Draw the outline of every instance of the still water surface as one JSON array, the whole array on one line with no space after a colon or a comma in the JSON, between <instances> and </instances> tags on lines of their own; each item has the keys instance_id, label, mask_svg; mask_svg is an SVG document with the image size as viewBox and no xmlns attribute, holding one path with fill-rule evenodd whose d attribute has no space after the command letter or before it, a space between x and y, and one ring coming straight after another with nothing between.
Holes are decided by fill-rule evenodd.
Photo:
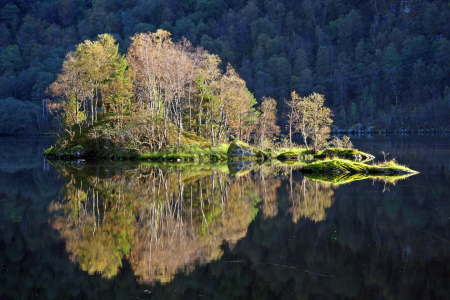
<instances>
[{"instance_id":1,"label":"still water surface","mask_svg":"<svg viewBox=\"0 0 450 300\"><path fill-rule=\"evenodd\" d=\"M393 184L376 179L367 179L339 185L315 181L303 176L296 167L278 165L266 166L249 165L243 166L222 164L189 166L164 164L111 163L54 165L43 159L40 153L53 143L53 139L0 138L0 147L0 299L319 299L342 298L375 299L447 299L450 291L450 138L438 136L367 136L352 138L356 148L373 154L383 161L382 151L420 173Z\"/></svg>"}]
</instances>

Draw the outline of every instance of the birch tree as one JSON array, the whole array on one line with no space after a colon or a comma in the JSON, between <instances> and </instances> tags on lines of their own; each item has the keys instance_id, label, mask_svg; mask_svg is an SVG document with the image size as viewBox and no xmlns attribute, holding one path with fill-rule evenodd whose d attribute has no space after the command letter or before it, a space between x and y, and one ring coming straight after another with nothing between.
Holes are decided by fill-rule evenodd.
<instances>
[{"instance_id":1,"label":"birch tree","mask_svg":"<svg viewBox=\"0 0 450 300\"><path fill-rule=\"evenodd\" d=\"M297 103L299 115L298 127L301 133L306 146L309 152L308 138L312 139L314 153L316 152L324 145L329 137L330 127L333 121L331 120L332 112L329 108L323 106L325 99L323 95L316 93L314 93L309 96L300 99Z\"/></svg>"},{"instance_id":2,"label":"birch tree","mask_svg":"<svg viewBox=\"0 0 450 300\"><path fill-rule=\"evenodd\" d=\"M66 59L63 63L62 69L56 80L51 84L47 90L47 93L57 101L51 101L49 104L50 111L59 114L61 111L63 118L64 126L67 126L70 133L71 133L71 125L79 124L85 120L85 102L91 95L90 90L85 89L85 85L82 83L82 79L80 71L77 66L74 52L70 52L66 55ZM83 111L80 110L84 107Z\"/></svg>"},{"instance_id":3,"label":"birch tree","mask_svg":"<svg viewBox=\"0 0 450 300\"><path fill-rule=\"evenodd\" d=\"M198 107L197 105L198 113L198 130L199 136L202 136L201 130L203 109L204 110L203 103L208 99L209 105L206 109L210 116L210 121L212 125L213 120L213 116L214 106L213 99L214 89L218 87L216 82L220 77L220 73L219 66L221 62L220 58L216 55L205 53L198 72L196 83L199 91L198 98ZM207 130L207 124L205 124L205 134Z\"/></svg>"},{"instance_id":4,"label":"birch tree","mask_svg":"<svg viewBox=\"0 0 450 300\"><path fill-rule=\"evenodd\" d=\"M296 132L297 132L299 127L298 124L300 120L300 115L298 103L301 98L298 95L294 90L292 93L291 91L291 98L289 101L285 101L286 104L289 110L287 114L288 123L289 129L289 134L290 148L291 150L293 146L292 143L292 135Z\"/></svg>"},{"instance_id":5,"label":"birch tree","mask_svg":"<svg viewBox=\"0 0 450 300\"><path fill-rule=\"evenodd\" d=\"M277 119L276 112L277 112L275 99L268 97L270 98L263 97L261 105L259 109L261 114L258 117L256 133L256 139L262 148L265 140L271 141L274 136L280 133L280 126L276 125Z\"/></svg>"}]
</instances>

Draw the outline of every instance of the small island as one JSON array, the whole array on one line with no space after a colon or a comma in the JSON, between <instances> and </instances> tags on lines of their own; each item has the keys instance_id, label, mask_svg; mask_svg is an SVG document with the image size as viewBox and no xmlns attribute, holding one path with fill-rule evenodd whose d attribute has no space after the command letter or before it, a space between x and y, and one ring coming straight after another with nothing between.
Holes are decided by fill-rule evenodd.
<instances>
[{"instance_id":1,"label":"small island","mask_svg":"<svg viewBox=\"0 0 450 300\"><path fill-rule=\"evenodd\" d=\"M377 165L365 163L374 159L373 155L356 150L348 137L330 139L331 110L324 105L325 99L323 95L315 93L301 98L294 90L281 108L287 122L287 135L282 136L277 116L281 114L279 105L273 98L263 97L259 104L230 64L222 71L220 58L194 46L187 41L172 42L169 31L159 30L157 32L136 34L126 55L119 55L115 38L108 34L99 35L98 41L87 41L78 45L75 51L67 54L61 72L47 90L52 99L49 104L49 109L59 120L62 134L54 146L43 152L48 159L69 160L134 160L183 162L245 161L256 161L262 163L275 160L288 164L302 163L301 172L307 174L374 174L384 176L396 176L415 172L392 161ZM304 145L294 144L291 137L297 133L301 135Z\"/></svg>"}]
</instances>

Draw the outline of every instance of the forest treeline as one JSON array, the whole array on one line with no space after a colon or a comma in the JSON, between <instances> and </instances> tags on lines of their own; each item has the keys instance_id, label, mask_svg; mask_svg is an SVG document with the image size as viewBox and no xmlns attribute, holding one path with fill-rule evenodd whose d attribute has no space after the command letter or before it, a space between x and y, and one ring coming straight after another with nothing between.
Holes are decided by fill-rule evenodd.
<instances>
[{"instance_id":1,"label":"forest treeline","mask_svg":"<svg viewBox=\"0 0 450 300\"><path fill-rule=\"evenodd\" d=\"M177 43L183 37L221 58L223 72L230 63L260 103L263 96L272 97L277 100L279 123L284 130L288 111L285 100L294 89L301 97L316 92L325 95L328 104L335 113L336 126L347 128L357 123L382 129L415 128L448 128L450 109L450 6L444 1L360 1L336 0L269 1L193 0L154 1L142 0L118 1L59 0L37 1L3 1L0 5L0 99L14 98L41 106L47 86L54 81L61 68L67 52L74 50L76 45L85 40L93 40L98 34L111 33L121 46L120 53L124 54L132 42L131 37L136 33L155 31L159 28L169 31Z\"/></svg>"}]
</instances>

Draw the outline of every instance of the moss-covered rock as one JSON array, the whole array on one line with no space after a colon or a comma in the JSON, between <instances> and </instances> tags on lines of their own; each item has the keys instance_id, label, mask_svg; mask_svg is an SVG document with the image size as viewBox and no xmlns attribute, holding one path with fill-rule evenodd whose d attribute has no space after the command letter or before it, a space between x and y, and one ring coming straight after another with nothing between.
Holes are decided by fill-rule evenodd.
<instances>
[{"instance_id":1,"label":"moss-covered rock","mask_svg":"<svg viewBox=\"0 0 450 300\"><path fill-rule=\"evenodd\" d=\"M272 156L268 153L264 151L261 150L259 151L254 155L259 159L264 161L268 161L272 159Z\"/></svg>"},{"instance_id":2,"label":"moss-covered rock","mask_svg":"<svg viewBox=\"0 0 450 300\"><path fill-rule=\"evenodd\" d=\"M250 157L254 155L253 149L247 144L241 141L233 141L230 145L228 149L227 154L228 156L233 158L240 157Z\"/></svg>"},{"instance_id":3,"label":"moss-covered rock","mask_svg":"<svg viewBox=\"0 0 450 300\"><path fill-rule=\"evenodd\" d=\"M320 151L315 155L313 156L317 159L323 159L327 157L338 157L338 158L350 160L359 162L363 162L372 160L376 157L368 153L365 153L356 149L348 148L349 149L343 148L327 148L327 149Z\"/></svg>"},{"instance_id":4,"label":"moss-covered rock","mask_svg":"<svg viewBox=\"0 0 450 300\"><path fill-rule=\"evenodd\" d=\"M277 159L281 161L292 160L297 160L299 159L299 155L298 154L291 151L280 154L280 155L277 156Z\"/></svg>"}]
</instances>

